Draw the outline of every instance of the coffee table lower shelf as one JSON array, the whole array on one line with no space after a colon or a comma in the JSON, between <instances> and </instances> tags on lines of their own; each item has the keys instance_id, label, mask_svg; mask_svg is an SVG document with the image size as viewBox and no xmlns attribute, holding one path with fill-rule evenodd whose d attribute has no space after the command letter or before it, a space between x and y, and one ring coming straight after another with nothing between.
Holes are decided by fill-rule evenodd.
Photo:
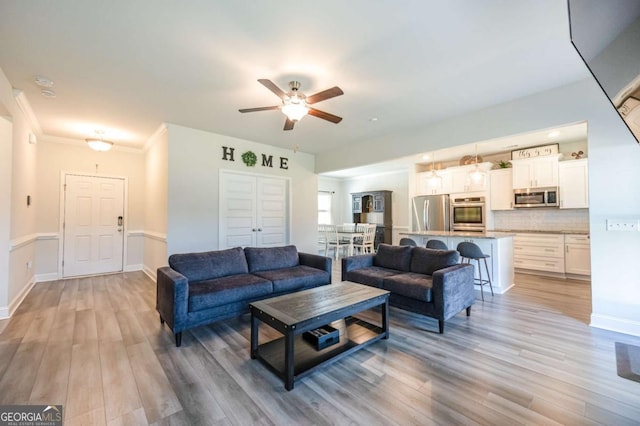
<instances>
[{"instance_id":1,"label":"coffee table lower shelf","mask_svg":"<svg viewBox=\"0 0 640 426\"><path fill-rule=\"evenodd\" d=\"M344 319L333 322L330 325L340 330L340 341L334 345L321 350L316 350L314 346L303 338L302 334L297 334L294 338L294 380L300 379L313 371L318 367L330 364L355 351L384 338L386 333L383 328L354 317L348 317ZM285 360L285 336L259 345L255 358L259 360L283 380L286 381Z\"/></svg>"}]
</instances>

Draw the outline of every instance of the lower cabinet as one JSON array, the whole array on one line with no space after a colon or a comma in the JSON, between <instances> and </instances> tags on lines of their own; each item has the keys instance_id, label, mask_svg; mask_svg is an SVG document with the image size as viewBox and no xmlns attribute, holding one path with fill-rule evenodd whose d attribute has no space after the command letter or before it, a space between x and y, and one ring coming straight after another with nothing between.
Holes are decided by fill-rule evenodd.
<instances>
[{"instance_id":1,"label":"lower cabinet","mask_svg":"<svg viewBox=\"0 0 640 426\"><path fill-rule=\"evenodd\" d=\"M590 257L589 236L580 234L564 234L518 233L514 239L514 266L523 272L557 275L567 276L567 274L588 277L590 273Z\"/></svg>"},{"instance_id":2,"label":"lower cabinet","mask_svg":"<svg viewBox=\"0 0 640 426\"><path fill-rule=\"evenodd\" d=\"M584 275L590 275L591 271L590 264L590 240L588 235L565 235L565 273L569 274Z\"/></svg>"},{"instance_id":3,"label":"lower cabinet","mask_svg":"<svg viewBox=\"0 0 640 426\"><path fill-rule=\"evenodd\" d=\"M514 237L514 264L515 268L563 274L565 269L564 262L564 235L548 234L519 234Z\"/></svg>"}]
</instances>

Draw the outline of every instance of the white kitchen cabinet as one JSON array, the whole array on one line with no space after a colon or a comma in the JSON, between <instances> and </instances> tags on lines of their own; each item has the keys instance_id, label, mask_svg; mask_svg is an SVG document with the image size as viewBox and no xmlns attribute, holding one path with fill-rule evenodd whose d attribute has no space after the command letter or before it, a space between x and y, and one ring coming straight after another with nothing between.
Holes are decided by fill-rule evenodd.
<instances>
[{"instance_id":1,"label":"white kitchen cabinet","mask_svg":"<svg viewBox=\"0 0 640 426\"><path fill-rule=\"evenodd\" d=\"M559 183L560 205L560 209L579 208L589 208L588 187L588 159L581 159L565 161L559 163Z\"/></svg>"},{"instance_id":2,"label":"white kitchen cabinet","mask_svg":"<svg viewBox=\"0 0 640 426\"><path fill-rule=\"evenodd\" d=\"M564 235L559 234L527 233L519 233L515 235L513 247L514 249L514 266L520 269L536 271L559 274L564 274L565 270L564 245Z\"/></svg>"},{"instance_id":3,"label":"white kitchen cabinet","mask_svg":"<svg viewBox=\"0 0 640 426\"><path fill-rule=\"evenodd\" d=\"M510 168L505 168L503 169L498 169L490 171L490 210L513 210L513 202L512 169Z\"/></svg>"},{"instance_id":4,"label":"white kitchen cabinet","mask_svg":"<svg viewBox=\"0 0 640 426\"><path fill-rule=\"evenodd\" d=\"M491 163L481 163L477 165L480 171L485 173L485 178L477 182L470 179L470 174L476 169L476 165L470 165L447 168L451 173L451 193L458 193L482 191L487 191L489 186L488 181L488 177L486 176L492 165Z\"/></svg>"},{"instance_id":5,"label":"white kitchen cabinet","mask_svg":"<svg viewBox=\"0 0 640 426\"><path fill-rule=\"evenodd\" d=\"M554 187L558 186L558 171L559 155L552 155L548 156L529 159L515 160L511 161L513 170L512 174L513 182L513 188L517 189L526 188L549 187Z\"/></svg>"},{"instance_id":6,"label":"white kitchen cabinet","mask_svg":"<svg viewBox=\"0 0 640 426\"><path fill-rule=\"evenodd\" d=\"M417 195L428 195L447 194L451 193L451 173L447 170L440 170L435 172L442 179L432 179L432 171L417 173Z\"/></svg>"},{"instance_id":7,"label":"white kitchen cabinet","mask_svg":"<svg viewBox=\"0 0 640 426\"><path fill-rule=\"evenodd\" d=\"M590 240L589 235L565 235L565 272L568 274L572 274L589 276L591 274L590 261Z\"/></svg>"}]
</instances>

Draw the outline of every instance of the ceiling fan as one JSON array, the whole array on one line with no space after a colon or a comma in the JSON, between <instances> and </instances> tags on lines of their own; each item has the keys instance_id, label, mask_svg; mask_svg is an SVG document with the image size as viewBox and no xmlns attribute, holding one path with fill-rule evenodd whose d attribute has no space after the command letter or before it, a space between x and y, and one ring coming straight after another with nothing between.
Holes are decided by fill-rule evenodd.
<instances>
[{"instance_id":1,"label":"ceiling fan","mask_svg":"<svg viewBox=\"0 0 640 426\"><path fill-rule=\"evenodd\" d=\"M282 105L252 108L242 109L238 111L242 113L271 110L280 110L287 116L283 130L293 130L294 124L308 114L338 124L342 118L332 114L310 107L310 105L338 96L343 95L344 92L337 86L333 87L310 96L306 96L299 91L301 84L297 81L293 81L289 82L290 91L286 93L270 80L266 79L260 79L257 81L278 96L282 101Z\"/></svg>"}]
</instances>

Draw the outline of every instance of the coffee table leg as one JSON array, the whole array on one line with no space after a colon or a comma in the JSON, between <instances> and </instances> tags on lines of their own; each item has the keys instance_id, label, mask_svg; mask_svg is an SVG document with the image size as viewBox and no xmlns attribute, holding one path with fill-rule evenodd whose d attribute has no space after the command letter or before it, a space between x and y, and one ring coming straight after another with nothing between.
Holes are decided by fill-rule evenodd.
<instances>
[{"instance_id":1,"label":"coffee table leg","mask_svg":"<svg viewBox=\"0 0 640 426\"><path fill-rule=\"evenodd\" d=\"M258 336L259 320L251 311L251 346L250 355L252 359L256 359L258 350Z\"/></svg>"},{"instance_id":2,"label":"coffee table leg","mask_svg":"<svg viewBox=\"0 0 640 426\"><path fill-rule=\"evenodd\" d=\"M384 339L388 339L389 337L389 302L388 297L382 307L382 326L384 333Z\"/></svg>"},{"instance_id":3,"label":"coffee table leg","mask_svg":"<svg viewBox=\"0 0 640 426\"><path fill-rule=\"evenodd\" d=\"M292 331L288 331L285 335L285 389L289 391L294 388L294 336Z\"/></svg>"}]
</instances>

